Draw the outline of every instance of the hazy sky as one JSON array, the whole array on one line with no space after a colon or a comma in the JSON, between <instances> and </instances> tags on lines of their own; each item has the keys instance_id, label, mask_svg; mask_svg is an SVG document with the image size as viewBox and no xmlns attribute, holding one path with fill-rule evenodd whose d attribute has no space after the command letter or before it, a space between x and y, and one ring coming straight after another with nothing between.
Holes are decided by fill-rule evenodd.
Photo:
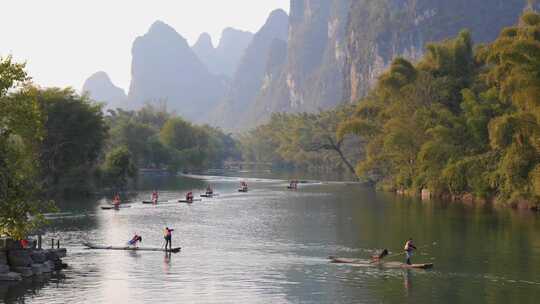
<instances>
[{"instance_id":1,"label":"hazy sky","mask_svg":"<svg viewBox=\"0 0 540 304\"><path fill-rule=\"evenodd\" d=\"M36 83L43 86L71 86L80 91L85 79L93 73L100 70L107 72L114 83L127 91L130 79L131 47L135 38L145 33L155 20L162 20L174 28L192 44L202 32L208 32L212 37L215 46L218 42L222 29L229 26L239 29L255 32L261 27L272 10L282 8L288 12L290 0L102 0L2 0L2 15L0 19L0 56L11 54L17 59L27 61L28 71Z\"/></svg>"}]
</instances>

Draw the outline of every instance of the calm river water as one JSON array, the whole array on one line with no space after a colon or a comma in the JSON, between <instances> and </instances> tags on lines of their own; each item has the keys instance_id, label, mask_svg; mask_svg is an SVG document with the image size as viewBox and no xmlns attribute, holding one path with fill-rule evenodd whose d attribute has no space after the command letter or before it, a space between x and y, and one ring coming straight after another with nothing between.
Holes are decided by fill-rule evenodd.
<instances>
[{"instance_id":1,"label":"calm river water","mask_svg":"<svg viewBox=\"0 0 540 304\"><path fill-rule=\"evenodd\" d=\"M537 303L540 298L540 217L534 214L436 202L421 202L376 192L354 184L326 182L301 185L298 191L286 191L286 180L248 178L250 193L236 193L240 178L207 176L197 178L179 177L143 178L133 201L148 199L152 188L161 189L161 199L177 199L193 188L198 195L209 183L214 186L220 196L191 204L166 204L151 206L133 202L132 208L104 212L99 207L105 201L99 200L60 202L61 214L50 216L51 224L47 237L60 238L68 250L69 269L45 282L34 280L15 285L0 285L0 298L9 303L318 303ZM374 267L359 267L332 264L326 259L330 255L345 257L366 258L383 247L398 252L410 235L421 249L412 261L419 263L436 263L433 270L385 270ZM170 256L157 252L98 251L84 249L82 241L111 245L123 245L135 233L143 235L143 246L160 247L163 242L162 231L165 226L174 228L173 245L182 246L182 252ZM403 260L400 255L391 260Z\"/></svg>"}]
</instances>

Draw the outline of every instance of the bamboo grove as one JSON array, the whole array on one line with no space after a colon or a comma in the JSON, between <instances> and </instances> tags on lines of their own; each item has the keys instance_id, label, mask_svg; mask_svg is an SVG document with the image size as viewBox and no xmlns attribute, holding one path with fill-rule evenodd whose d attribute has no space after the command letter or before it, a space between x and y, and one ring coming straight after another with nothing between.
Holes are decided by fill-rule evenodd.
<instances>
[{"instance_id":1,"label":"bamboo grove","mask_svg":"<svg viewBox=\"0 0 540 304\"><path fill-rule=\"evenodd\" d=\"M369 95L359 102L353 115L339 125L338 138L353 133L362 139L364 152L362 160L356 166L357 174L371 179L382 188L416 193L427 188L433 194L460 197L468 194L478 198L491 199L508 204L514 204L524 201L534 204L540 204L540 14L528 11L522 17L518 25L504 29L493 43L474 48L470 33L464 30L454 39L427 45L424 57L414 64L402 58L395 59L386 73L380 77L376 86Z\"/></svg>"}]
</instances>

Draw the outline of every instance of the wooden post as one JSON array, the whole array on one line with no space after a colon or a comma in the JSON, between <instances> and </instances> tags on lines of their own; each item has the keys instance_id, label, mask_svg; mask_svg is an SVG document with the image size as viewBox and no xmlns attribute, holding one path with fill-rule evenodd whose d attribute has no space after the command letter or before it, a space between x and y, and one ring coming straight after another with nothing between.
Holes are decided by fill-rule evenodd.
<instances>
[{"instance_id":1,"label":"wooden post","mask_svg":"<svg viewBox=\"0 0 540 304\"><path fill-rule=\"evenodd\" d=\"M42 236L40 233L38 236L38 249L41 250L42 248Z\"/></svg>"},{"instance_id":2,"label":"wooden post","mask_svg":"<svg viewBox=\"0 0 540 304\"><path fill-rule=\"evenodd\" d=\"M54 249L54 238L52 238L51 241L51 249Z\"/></svg>"},{"instance_id":3,"label":"wooden post","mask_svg":"<svg viewBox=\"0 0 540 304\"><path fill-rule=\"evenodd\" d=\"M57 249L61 248L60 247L60 241L58 238L57 243Z\"/></svg>"}]
</instances>

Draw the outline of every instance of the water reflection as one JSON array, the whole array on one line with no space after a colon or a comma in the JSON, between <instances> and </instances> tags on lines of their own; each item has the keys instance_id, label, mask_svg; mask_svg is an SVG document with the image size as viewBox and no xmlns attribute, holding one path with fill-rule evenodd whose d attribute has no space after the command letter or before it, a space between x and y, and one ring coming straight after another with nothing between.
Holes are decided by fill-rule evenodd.
<instances>
[{"instance_id":1,"label":"water reflection","mask_svg":"<svg viewBox=\"0 0 540 304\"><path fill-rule=\"evenodd\" d=\"M40 296L41 289L46 286L58 286L64 283L66 277L61 273L54 273L50 274L45 274L39 277L35 277L30 279L26 279L21 282L2 282L0 285L0 299L2 299L4 303L24 303L31 302L32 298Z\"/></svg>"},{"instance_id":2,"label":"water reflection","mask_svg":"<svg viewBox=\"0 0 540 304\"><path fill-rule=\"evenodd\" d=\"M164 268L164 273L169 274L171 269L172 254L173 253L168 252L164 253L164 264L163 262Z\"/></svg>"},{"instance_id":3,"label":"water reflection","mask_svg":"<svg viewBox=\"0 0 540 304\"><path fill-rule=\"evenodd\" d=\"M408 269L403 271L404 292L404 293L407 297L409 296L411 291L412 291L412 271Z\"/></svg>"}]
</instances>

